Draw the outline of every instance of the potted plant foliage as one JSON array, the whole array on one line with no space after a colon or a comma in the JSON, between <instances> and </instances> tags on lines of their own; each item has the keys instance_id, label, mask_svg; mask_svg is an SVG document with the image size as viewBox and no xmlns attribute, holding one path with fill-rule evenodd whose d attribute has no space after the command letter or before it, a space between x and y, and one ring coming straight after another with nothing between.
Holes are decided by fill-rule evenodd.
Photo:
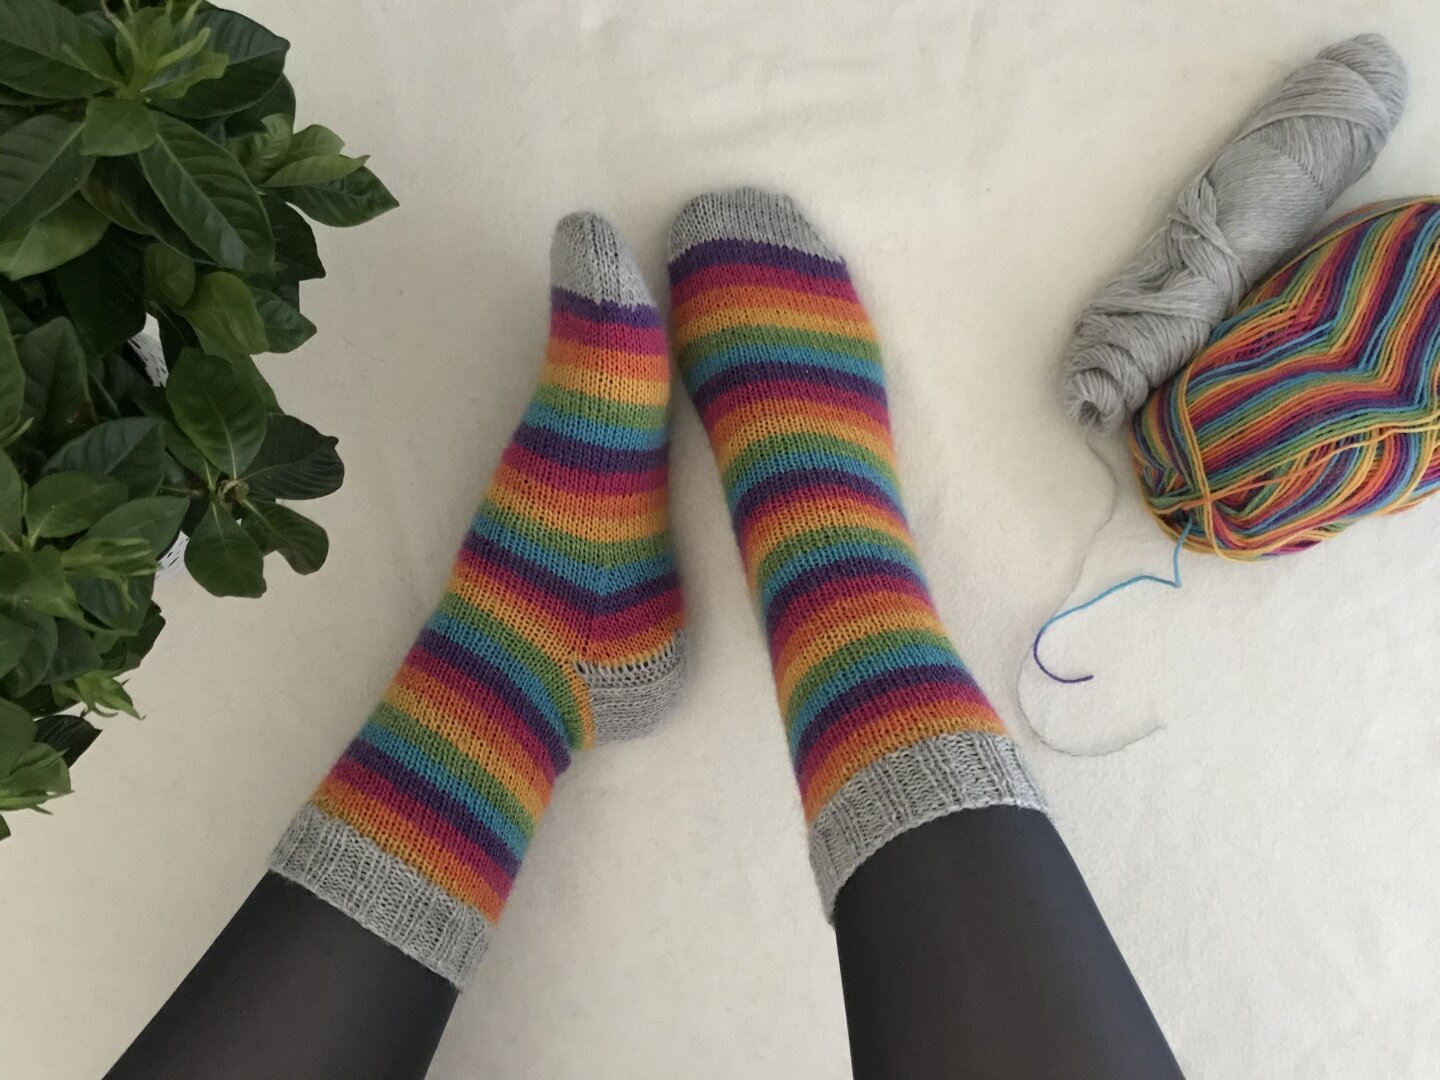
<instances>
[{"instance_id":1,"label":"potted plant foliage","mask_svg":"<svg viewBox=\"0 0 1440 1080\"><path fill-rule=\"evenodd\" d=\"M98 734L90 718L136 712L120 678L139 664L165 624L151 591L159 558L186 535L185 566L198 583L216 596L258 597L265 591L264 557L275 552L302 575L319 569L329 549L325 532L285 502L321 497L339 488L344 475L335 440L283 411L253 356L294 351L316 332L299 304L299 283L325 275L308 219L330 226L358 225L397 205L380 180L325 126L296 127L294 94L283 72L289 43L246 17L196 0L0 0L0 646L0 812L31 808L70 791L69 768Z\"/></svg>"}]
</instances>

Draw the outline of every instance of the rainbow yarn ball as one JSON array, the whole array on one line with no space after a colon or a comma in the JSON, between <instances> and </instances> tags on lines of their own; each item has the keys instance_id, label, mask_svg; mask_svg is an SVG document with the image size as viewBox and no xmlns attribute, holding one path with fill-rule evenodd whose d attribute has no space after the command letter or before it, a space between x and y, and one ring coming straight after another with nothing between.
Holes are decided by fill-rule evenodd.
<instances>
[{"instance_id":1,"label":"rainbow yarn ball","mask_svg":"<svg viewBox=\"0 0 1440 1080\"><path fill-rule=\"evenodd\" d=\"M1131 421L1131 450L1145 500L1162 527L1191 547L1241 561L1300 551L1335 535L1362 518L1406 510L1440 488L1440 198L1423 198L1368 206L1343 218L1254 290L1194 359L1154 392Z\"/></svg>"}]
</instances>

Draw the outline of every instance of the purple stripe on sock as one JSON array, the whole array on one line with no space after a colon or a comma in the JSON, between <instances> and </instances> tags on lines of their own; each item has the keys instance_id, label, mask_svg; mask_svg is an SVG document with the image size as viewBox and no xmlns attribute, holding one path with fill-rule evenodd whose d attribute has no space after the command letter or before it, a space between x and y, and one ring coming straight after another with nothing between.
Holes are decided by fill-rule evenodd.
<instances>
[{"instance_id":1,"label":"purple stripe on sock","mask_svg":"<svg viewBox=\"0 0 1440 1080\"><path fill-rule=\"evenodd\" d=\"M662 325L657 311L650 305L624 305L606 300L598 301L555 286L551 292L551 306L577 317L599 323L615 323L638 328L658 328Z\"/></svg>"},{"instance_id":2,"label":"purple stripe on sock","mask_svg":"<svg viewBox=\"0 0 1440 1080\"><path fill-rule=\"evenodd\" d=\"M772 638L792 602L803 599L818 589L850 579L883 576L898 580L922 591L927 591L926 582L916 566L897 552L894 560L884 560L871 557L849 557L825 563L804 572L788 582L777 592L766 606L764 612L767 635Z\"/></svg>"},{"instance_id":3,"label":"purple stripe on sock","mask_svg":"<svg viewBox=\"0 0 1440 1080\"><path fill-rule=\"evenodd\" d=\"M507 876L513 878L519 867L520 859L494 830L462 802L437 787L427 779L367 740L363 729L361 735L347 748L346 757L405 792L448 823L458 832L481 848Z\"/></svg>"},{"instance_id":4,"label":"purple stripe on sock","mask_svg":"<svg viewBox=\"0 0 1440 1080\"><path fill-rule=\"evenodd\" d=\"M571 438L548 429L522 423L515 433L512 443L548 460L570 468L583 469L597 474L638 473L660 468L666 463L666 449L663 445L657 448L645 450L630 450L598 446L580 439Z\"/></svg>"},{"instance_id":5,"label":"purple stripe on sock","mask_svg":"<svg viewBox=\"0 0 1440 1080\"><path fill-rule=\"evenodd\" d=\"M780 363L758 359L753 362L743 362L723 369L698 384L687 376L686 383L696 406L703 416L706 406L717 397L736 389L753 388L763 391L767 397L773 396L773 384L784 383L786 391L804 397L813 386L813 400L824 402L827 391L841 390L874 402L883 409L886 404L886 397L878 367L876 380L850 374L822 365ZM749 346L763 355L768 346Z\"/></svg>"},{"instance_id":6,"label":"purple stripe on sock","mask_svg":"<svg viewBox=\"0 0 1440 1080\"><path fill-rule=\"evenodd\" d=\"M969 694L979 693L974 681L960 664L958 659L952 664L916 665L900 666L888 671L880 672L862 681L834 698L813 717L800 737L794 757L797 773L805 771L805 760L812 746L829 731L837 721L853 710L885 694L917 686L949 686Z\"/></svg>"},{"instance_id":7,"label":"purple stripe on sock","mask_svg":"<svg viewBox=\"0 0 1440 1080\"><path fill-rule=\"evenodd\" d=\"M800 469L796 468L768 478L749 489L736 504L732 514L736 522L752 521L770 500L798 492L814 492L817 496L827 490L841 489L870 504L880 506L903 518L903 509L886 489L866 478L844 470L829 468Z\"/></svg>"},{"instance_id":8,"label":"purple stripe on sock","mask_svg":"<svg viewBox=\"0 0 1440 1080\"><path fill-rule=\"evenodd\" d=\"M813 276L848 280L848 274L843 260L825 258L789 247L759 242L734 239L719 239L704 242L690 248L670 262L669 271L672 284L678 283L697 271L713 266L731 264L749 264L784 268Z\"/></svg>"},{"instance_id":9,"label":"purple stripe on sock","mask_svg":"<svg viewBox=\"0 0 1440 1080\"><path fill-rule=\"evenodd\" d=\"M570 753L563 736L505 670L487 658L459 644L440 632L427 626L420 634L412 650L421 651L469 681L484 687L496 697L506 702L532 737L543 746L557 775L569 765Z\"/></svg>"}]
</instances>

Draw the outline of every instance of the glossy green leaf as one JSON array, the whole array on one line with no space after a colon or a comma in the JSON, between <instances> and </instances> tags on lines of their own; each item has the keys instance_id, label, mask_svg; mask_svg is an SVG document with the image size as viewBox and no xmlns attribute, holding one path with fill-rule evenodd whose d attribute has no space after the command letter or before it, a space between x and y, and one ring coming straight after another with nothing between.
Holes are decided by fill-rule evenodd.
<instances>
[{"instance_id":1,"label":"glossy green leaf","mask_svg":"<svg viewBox=\"0 0 1440 1080\"><path fill-rule=\"evenodd\" d=\"M120 644L124 651L124 656L111 661L117 674L135 669L150 651L167 622L158 607L152 603L148 607L137 631L122 639Z\"/></svg>"},{"instance_id":2,"label":"glossy green leaf","mask_svg":"<svg viewBox=\"0 0 1440 1080\"><path fill-rule=\"evenodd\" d=\"M106 97L96 97L88 102L80 145L82 152L93 156L108 157L135 154L151 145L157 137L156 128L149 111L143 102L137 99Z\"/></svg>"},{"instance_id":3,"label":"glossy green leaf","mask_svg":"<svg viewBox=\"0 0 1440 1080\"><path fill-rule=\"evenodd\" d=\"M12 697L20 697L38 685L48 667L57 645L58 633L55 618L27 606L12 606L6 608L6 617L30 627L31 635L17 662L0 682L6 694ZM65 584L59 572L58 558L53 560L56 578L50 583L55 596L63 595ZM13 577L18 568L4 566L4 557L0 555L0 575Z\"/></svg>"},{"instance_id":4,"label":"glossy green leaf","mask_svg":"<svg viewBox=\"0 0 1440 1080\"><path fill-rule=\"evenodd\" d=\"M153 191L133 158L98 160L94 170L81 189L82 196L113 222L129 232L155 238L177 251L196 261L212 262L212 258L194 244L170 215Z\"/></svg>"},{"instance_id":5,"label":"glossy green leaf","mask_svg":"<svg viewBox=\"0 0 1440 1080\"><path fill-rule=\"evenodd\" d=\"M57 698L76 701L102 717L110 717L122 712L139 719L129 694L119 682L108 674L98 671L92 671L76 678L71 683L56 685L55 690Z\"/></svg>"},{"instance_id":6,"label":"glossy green leaf","mask_svg":"<svg viewBox=\"0 0 1440 1080\"><path fill-rule=\"evenodd\" d=\"M165 426L165 439L167 452L189 472L203 478L208 471L213 472L214 468L206 460L204 456L179 427L168 422Z\"/></svg>"},{"instance_id":7,"label":"glossy green leaf","mask_svg":"<svg viewBox=\"0 0 1440 1080\"><path fill-rule=\"evenodd\" d=\"M397 202L379 179L367 168L361 168L340 179L305 187L292 187L275 189L289 202L312 219L322 224L337 227L347 227L362 224L398 206Z\"/></svg>"},{"instance_id":8,"label":"glossy green leaf","mask_svg":"<svg viewBox=\"0 0 1440 1080\"><path fill-rule=\"evenodd\" d=\"M31 486L26 502L25 521L27 532L34 537L64 537L83 531L127 500L126 485L119 480L96 473L70 471L48 474Z\"/></svg>"},{"instance_id":9,"label":"glossy green leaf","mask_svg":"<svg viewBox=\"0 0 1440 1080\"><path fill-rule=\"evenodd\" d=\"M101 731L82 717L70 714L44 716L35 722L35 735L37 742L44 743L60 753L68 766L73 766L79 758L100 735Z\"/></svg>"},{"instance_id":10,"label":"glossy green leaf","mask_svg":"<svg viewBox=\"0 0 1440 1080\"><path fill-rule=\"evenodd\" d=\"M100 423L66 443L45 465L44 472L85 472L110 476L124 484L131 500L142 500L154 495L160 484L163 473L165 448L162 424L159 420L145 417L130 417Z\"/></svg>"},{"instance_id":11,"label":"glossy green leaf","mask_svg":"<svg viewBox=\"0 0 1440 1080\"><path fill-rule=\"evenodd\" d=\"M176 102L184 98L197 86L223 78L228 68L228 60L224 54L203 47L181 62L166 68L147 84L144 90L145 97L154 103L173 112Z\"/></svg>"},{"instance_id":12,"label":"glossy green leaf","mask_svg":"<svg viewBox=\"0 0 1440 1080\"><path fill-rule=\"evenodd\" d=\"M264 182L264 186L270 188L317 185L339 180L352 174L364 166L369 156L351 157L341 154L329 154L303 158L281 167Z\"/></svg>"},{"instance_id":13,"label":"glossy green leaf","mask_svg":"<svg viewBox=\"0 0 1440 1080\"><path fill-rule=\"evenodd\" d=\"M255 501L247 504L242 525L264 550L279 552L296 572L302 574L313 573L322 567L328 554L329 545L328 536L321 526L288 507L273 503Z\"/></svg>"},{"instance_id":14,"label":"glossy green leaf","mask_svg":"<svg viewBox=\"0 0 1440 1080\"><path fill-rule=\"evenodd\" d=\"M55 546L43 546L33 550L0 554L0 596L13 604L8 611L15 616L45 616L79 620L82 616L71 587L64 575L61 551Z\"/></svg>"},{"instance_id":15,"label":"glossy green leaf","mask_svg":"<svg viewBox=\"0 0 1440 1080\"><path fill-rule=\"evenodd\" d=\"M52 0L5 0L0 6L0 83L35 97L59 100L84 97L102 90L105 84L92 71L114 74L114 69L98 38L80 18Z\"/></svg>"},{"instance_id":16,"label":"glossy green leaf","mask_svg":"<svg viewBox=\"0 0 1440 1080\"><path fill-rule=\"evenodd\" d=\"M282 74L289 43L255 22L235 12L216 8L201 11L194 21L195 28L209 30L208 48L227 56L229 63L223 77L215 81L197 84L181 100L166 103L166 108L177 115L193 118L224 116L244 109L262 100L274 90Z\"/></svg>"},{"instance_id":17,"label":"glossy green leaf","mask_svg":"<svg viewBox=\"0 0 1440 1080\"><path fill-rule=\"evenodd\" d=\"M0 135L28 119L32 114L28 109L7 105L0 105Z\"/></svg>"},{"instance_id":18,"label":"glossy green leaf","mask_svg":"<svg viewBox=\"0 0 1440 1080\"><path fill-rule=\"evenodd\" d=\"M280 412L275 393L253 358L242 354L232 358L241 374L247 379L261 400L264 411L268 415Z\"/></svg>"},{"instance_id":19,"label":"glossy green leaf","mask_svg":"<svg viewBox=\"0 0 1440 1080\"><path fill-rule=\"evenodd\" d=\"M97 246L111 222L77 194L34 223L20 237L0 242L0 272L14 280L43 273L78 258Z\"/></svg>"},{"instance_id":20,"label":"glossy green leaf","mask_svg":"<svg viewBox=\"0 0 1440 1080\"><path fill-rule=\"evenodd\" d=\"M90 617L122 634L132 634L139 631L149 605L154 583L153 571L149 577L133 576L120 583L91 576L77 575L70 580L79 604Z\"/></svg>"},{"instance_id":21,"label":"glossy green leaf","mask_svg":"<svg viewBox=\"0 0 1440 1080\"><path fill-rule=\"evenodd\" d=\"M34 419L43 442L56 447L76 433L80 425L95 418L89 392L86 356L73 326L68 319L58 318L46 323L19 339L18 350L22 366L26 371L25 414Z\"/></svg>"},{"instance_id":22,"label":"glossy green leaf","mask_svg":"<svg viewBox=\"0 0 1440 1080\"><path fill-rule=\"evenodd\" d=\"M0 280L0 313L8 324L12 335L18 336L33 330L35 325L26 312L24 307L31 301L25 294L25 286Z\"/></svg>"},{"instance_id":23,"label":"glossy green leaf","mask_svg":"<svg viewBox=\"0 0 1440 1080\"><path fill-rule=\"evenodd\" d=\"M216 596L258 597L264 594L263 554L255 542L230 515L226 509L213 502L191 536L185 555L185 564L192 577L205 589Z\"/></svg>"},{"instance_id":24,"label":"glossy green leaf","mask_svg":"<svg viewBox=\"0 0 1440 1080\"><path fill-rule=\"evenodd\" d=\"M280 282L296 283L307 280L325 278L326 272L319 256L313 230L309 223L287 203L271 193L265 193L261 199L271 222L276 247L275 274Z\"/></svg>"},{"instance_id":25,"label":"glossy green leaf","mask_svg":"<svg viewBox=\"0 0 1440 1080\"><path fill-rule=\"evenodd\" d=\"M15 236L66 201L78 190L93 168L94 160L80 151L81 122L44 112L0 135L0 236Z\"/></svg>"},{"instance_id":26,"label":"glossy green leaf","mask_svg":"<svg viewBox=\"0 0 1440 1080\"><path fill-rule=\"evenodd\" d=\"M105 515L86 533L86 538L113 539L140 538L149 545L151 560L158 560L175 540L187 507L186 499L172 496L152 496L133 500Z\"/></svg>"},{"instance_id":27,"label":"glossy green leaf","mask_svg":"<svg viewBox=\"0 0 1440 1080\"><path fill-rule=\"evenodd\" d=\"M60 753L47 745L37 743L24 752L8 775L0 776L0 812L29 808L71 792L68 769Z\"/></svg>"},{"instance_id":28,"label":"glossy green leaf","mask_svg":"<svg viewBox=\"0 0 1440 1080\"><path fill-rule=\"evenodd\" d=\"M139 165L156 196L190 241L224 267L268 273L274 254L273 236L258 195L236 161L222 147L176 118L156 113L157 141L138 155Z\"/></svg>"},{"instance_id":29,"label":"glossy green leaf","mask_svg":"<svg viewBox=\"0 0 1440 1080\"><path fill-rule=\"evenodd\" d=\"M194 445L223 475L241 477L264 442L266 431L266 414L260 395L234 361L196 352L187 352L170 376L166 389L166 397L179 427Z\"/></svg>"},{"instance_id":30,"label":"glossy green leaf","mask_svg":"<svg viewBox=\"0 0 1440 1080\"><path fill-rule=\"evenodd\" d=\"M65 621L57 624L57 646L42 680L42 684L69 680L101 667L102 662L100 654L89 632L75 623Z\"/></svg>"},{"instance_id":31,"label":"glossy green leaf","mask_svg":"<svg viewBox=\"0 0 1440 1080\"><path fill-rule=\"evenodd\" d=\"M138 238L120 228L106 231L97 247L53 271L53 280L84 349L89 356L98 357L116 350L143 329L146 311L141 293L141 256Z\"/></svg>"},{"instance_id":32,"label":"glossy green leaf","mask_svg":"<svg viewBox=\"0 0 1440 1080\"><path fill-rule=\"evenodd\" d=\"M12 540L18 539L21 535L21 527L25 489L25 485L8 454L0 451L0 531Z\"/></svg>"},{"instance_id":33,"label":"glossy green leaf","mask_svg":"<svg viewBox=\"0 0 1440 1080\"><path fill-rule=\"evenodd\" d=\"M225 124L228 137L232 138L263 130L265 118L275 115L285 115L293 120L296 113L296 101L294 91L288 79L282 75L274 88L263 98L255 104L228 117Z\"/></svg>"},{"instance_id":34,"label":"glossy green leaf","mask_svg":"<svg viewBox=\"0 0 1440 1080\"><path fill-rule=\"evenodd\" d=\"M200 278L189 301L181 311L208 349L228 356L238 354L249 355L266 351L268 347L266 328L249 287L238 277L227 272L213 272Z\"/></svg>"},{"instance_id":35,"label":"glossy green leaf","mask_svg":"<svg viewBox=\"0 0 1440 1080\"><path fill-rule=\"evenodd\" d=\"M262 500L301 500L319 498L339 490L344 478L344 465L336 450L338 440L332 436L324 436L313 427L292 416L282 414L269 416L265 439L244 477L251 495Z\"/></svg>"},{"instance_id":36,"label":"glossy green leaf","mask_svg":"<svg viewBox=\"0 0 1440 1080\"><path fill-rule=\"evenodd\" d=\"M29 623L0 614L0 677L8 675L20 661L36 632Z\"/></svg>"},{"instance_id":37,"label":"glossy green leaf","mask_svg":"<svg viewBox=\"0 0 1440 1080\"><path fill-rule=\"evenodd\" d=\"M332 130L319 124L313 124L295 133L290 145L287 161L294 161L319 156L340 154L345 148L344 140Z\"/></svg>"},{"instance_id":38,"label":"glossy green leaf","mask_svg":"<svg viewBox=\"0 0 1440 1080\"><path fill-rule=\"evenodd\" d=\"M286 353L298 348L316 334L316 326L299 311L274 294L263 290L251 288L256 306L265 327L268 353Z\"/></svg>"},{"instance_id":39,"label":"glossy green leaf","mask_svg":"<svg viewBox=\"0 0 1440 1080\"><path fill-rule=\"evenodd\" d=\"M243 136L227 143L227 149L234 155L249 179L258 183L269 177L288 158L293 132L293 119L289 115L277 114L264 118L262 131Z\"/></svg>"},{"instance_id":40,"label":"glossy green leaf","mask_svg":"<svg viewBox=\"0 0 1440 1080\"><path fill-rule=\"evenodd\" d=\"M196 267L194 261L159 242L146 246L143 255L143 267L146 295L156 301L176 309L183 308L194 295L196 284Z\"/></svg>"},{"instance_id":41,"label":"glossy green leaf","mask_svg":"<svg viewBox=\"0 0 1440 1080\"><path fill-rule=\"evenodd\" d=\"M0 431L7 430L21 417L25 396L25 375L8 322L7 316L0 311Z\"/></svg>"},{"instance_id":42,"label":"glossy green leaf","mask_svg":"<svg viewBox=\"0 0 1440 1080\"><path fill-rule=\"evenodd\" d=\"M7 775L24 752L34 745L36 738L35 724L26 710L12 701L0 700L0 775Z\"/></svg>"},{"instance_id":43,"label":"glossy green leaf","mask_svg":"<svg viewBox=\"0 0 1440 1080\"><path fill-rule=\"evenodd\" d=\"M67 575L91 577L119 586L124 585L130 578L153 577L156 570L156 556L149 541L139 537L131 537L116 539L95 536L87 534L62 552L62 564Z\"/></svg>"}]
</instances>

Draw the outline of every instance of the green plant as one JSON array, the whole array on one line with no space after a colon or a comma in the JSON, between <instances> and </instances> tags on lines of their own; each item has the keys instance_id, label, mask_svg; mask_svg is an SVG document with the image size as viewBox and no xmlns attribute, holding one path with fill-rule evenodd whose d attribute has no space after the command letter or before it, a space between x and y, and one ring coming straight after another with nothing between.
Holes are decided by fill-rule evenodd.
<instances>
[{"instance_id":1,"label":"green plant","mask_svg":"<svg viewBox=\"0 0 1440 1080\"><path fill-rule=\"evenodd\" d=\"M257 597L264 593L263 557L276 551L300 574L319 569L329 549L325 531L281 501L324 497L344 480L335 440L283 412L253 356L293 351L316 332L299 307L299 284L325 275L307 217L329 226L359 225L397 205L383 185L331 130L315 124L296 131L294 94L283 70L289 43L242 15L192 1L0 0L0 448L0 812L35 807L70 790L69 767L99 733L88 718L136 711L119 678L139 664L165 623L151 595L157 561L183 530L190 538L184 561L193 578L214 595ZM157 388L131 342L147 324L153 317L170 377Z\"/></svg>"}]
</instances>

